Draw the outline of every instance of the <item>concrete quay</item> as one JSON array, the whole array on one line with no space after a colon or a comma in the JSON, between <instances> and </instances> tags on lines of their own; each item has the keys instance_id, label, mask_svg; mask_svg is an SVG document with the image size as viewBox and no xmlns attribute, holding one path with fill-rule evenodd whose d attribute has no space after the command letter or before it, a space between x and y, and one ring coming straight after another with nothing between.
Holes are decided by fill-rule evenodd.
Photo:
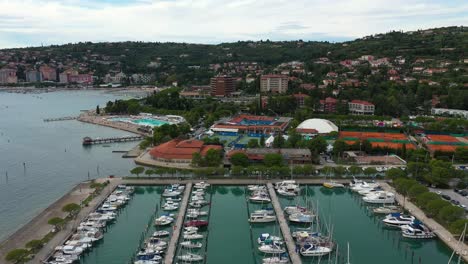
<instances>
[{"instance_id":1,"label":"concrete quay","mask_svg":"<svg viewBox=\"0 0 468 264\"><path fill-rule=\"evenodd\" d=\"M151 136L150 134L142 131L138 130L139 126L134 124L129 123L117 122L110 121L106 118L110 118L110 116L105 116L95 115L90 111L82 113L77 120L82 122L109 127L125 131L144 136Z\"/></svg>"},{"instance_id":2,"label":"concrete quay","mask_svg":"<svg viewBox=\"0 0 468 264\"><path fill-rule=\"evenodd\" d=\"M277 217L284 240L286 244L289 256L292 264L302 264L301 259L299 255L296 251L296 246L289 229L288 223L285 217L282 209L279 202L272 183L267 183L267 188Z\"/></svg>"},{"instance_id":3,"label":"concrete quay","mask_svg":"<svg viewBox=\"0 0 468 264\"><path fill-rule=\"evenodd\" d=\"M182 199L181 204L174 228L169 244L165 257L164 262L166 264L172 264L174 260L175 254L181 231L183 227L183 223L191 192L192 187L192 183L190 182L185 185L184 194L183 198Z\"/></svg>"},{"instance_id":4,"label":"concrete quay","mask_svg":"<svg viewBox=\"0 0 468 264\"><path fill-rule=\"evenodd\" d=\"M397 202L406 210L412 215L422 222L437 235L438 238L440 239L458 254L463 258L464 262L468 263L468 247L465 243L461 243L446 229L441 225L431 218L427 217L423 211L403 196L401 194L397 193L395 189L385 182L380 183L384 190L389 191L395 193L395 197Z\"/></svg>"}]
</instances>

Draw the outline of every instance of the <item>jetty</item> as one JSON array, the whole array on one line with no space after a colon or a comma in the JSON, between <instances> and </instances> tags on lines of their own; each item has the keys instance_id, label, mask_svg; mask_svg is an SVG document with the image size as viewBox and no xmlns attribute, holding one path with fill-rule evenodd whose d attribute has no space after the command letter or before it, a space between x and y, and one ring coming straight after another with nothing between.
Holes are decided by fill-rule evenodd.
<instances>
[{"instance_id":1,"label":"jetty","mask_svg":"<svg viewBox=\"0 0 468 264\"><path fill-rule=\"evenodd\" d=\"M170 241L169 242L168 248L165 256L164 263L167 264L172 264L174 259L178 243L181 230L182 230L185 214L189 200L191 192L192 184L191 182L188 182L185 187L184 191L184 195L182 199L181 204L179 211Z\"/></svg>"},{"instance_id":2,"label":"jetty","mask_svg":"<svg viewBox=\"0 0 468 264\"><path fill-rule=\"evenodd\" d=\"M86 146L88 145L101 144L119 142L126 142L143 140L145 138L142 136L138 135L136 136L127 136L119 137L99 138L95 138L87 137L83 138L83 140L82 144Z\"/></svg>"},{"instance_id":3,"label":"jetty","mask_svg":"<svg viewBox=\"0 0 468 264\"><path fill-rule=\"evenodd\" d=\"M79 118L75 116L68 116L66 117L50 118L43 119L44 122L49 122L60 121L75 120Z\"/></svg>"},{"instance_id":4,"label":"jetty","mask_svg":"<svg viewBox=\"0 0 468 264\"><path fill-rule=\"evenodd\" d=\"M267 188L276 214L285 243L287 247L288 253L292 264L302 264L301 259L299 255L296 251L296 247L289 228L288 223L285 218L284 213L281 207L273 186L271 182L267 183Z\"/></svg>"}]
</instances>

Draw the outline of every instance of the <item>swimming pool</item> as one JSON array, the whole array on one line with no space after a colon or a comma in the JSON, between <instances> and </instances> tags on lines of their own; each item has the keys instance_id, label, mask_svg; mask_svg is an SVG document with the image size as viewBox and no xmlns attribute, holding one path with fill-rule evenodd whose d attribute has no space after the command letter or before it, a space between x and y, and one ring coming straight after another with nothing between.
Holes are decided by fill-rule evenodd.
<instances>
[{"instance_id":1,"label":"swimming pool","mask_svg":"<svg viewBox=\"0 0 468 264\"><path fill-rule=\"evenodd\" d=\"M144 126L158 127L165 124L168 124L169 122L164 121L156 119L150 118L141 118L137 119L127 118L111 118L110 121L119 122L124 122L131 123L139 125Z\"/></svg>"}]
</instances>

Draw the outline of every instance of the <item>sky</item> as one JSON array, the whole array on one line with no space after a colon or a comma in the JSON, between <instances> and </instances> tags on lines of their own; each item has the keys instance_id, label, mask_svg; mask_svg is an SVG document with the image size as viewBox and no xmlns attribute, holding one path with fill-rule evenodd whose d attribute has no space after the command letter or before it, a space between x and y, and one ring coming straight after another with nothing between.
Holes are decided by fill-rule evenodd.
<instances>
[{"instance_id":1,"label":"sky","mask_svg":"<svg viewBox=\"0 0 468 264\"><path fill-rule=\"evenodd\" d=\"M468 0L269 0L61 0L0 0L0 48L8 48L60 44L90 41L96 42L115 41L181 42L214 44L242 40L310 40L340 42L375 34L398 30L408 31L447 26L468 26Z\"/></svg>"}]
</instances>

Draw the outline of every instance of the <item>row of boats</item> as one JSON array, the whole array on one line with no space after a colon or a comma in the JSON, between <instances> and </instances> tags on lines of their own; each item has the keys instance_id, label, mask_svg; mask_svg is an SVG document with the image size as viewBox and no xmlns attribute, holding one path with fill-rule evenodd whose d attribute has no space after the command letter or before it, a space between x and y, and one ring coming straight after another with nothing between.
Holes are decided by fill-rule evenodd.
<instances>
[{"instance_id":1,"label":"row of boats","mask_svg":"<svg viewBox=\"0 0 468 264\"><path fill-rule=\"evenodd\" d=\"M55 248L55 252L47 263L50 264L71 264L79 261L81 255L92 248L95 243L104 237L104 228L115 221L118 210L127 204L134 192L134 188L123 185L119 185L114 192L110 194L100 207L95 211L89 214L85 220L79 224L75 233L62 245Z\"/></svg>"},{"instance_id":2,"label":"row of boats","mask_svg":"<svg viewBox=\"0 0 468 264\"><path fill-rule=\"evenodd\" d=\"M384 204L371 210L376 214L384 214L386 215L382 221L385 226L401 229L401 233L403 237L413 239L427 239L434 238L435 234L427 227L413 216L401 214L402 210L399 206L393 205L395 202L395 194L393 193L384 191L377 183L367 183L367 182L354 179L352 183L350 184L351 190L363 196L363 201L367 203L376 204Z\"/></svg>"},{"instance_id":3,"label":"row of boats","mask_svg":"<svg viewBox=\"0 0 468 264\"><path fill-rule=\"evenodd\" d=\"M206 198L206 191L210 184L203 182L198 182L193 185L193 189L190 196L189 207L186 212L185 216L187 221L184 224L183 232L181 235L182 240L179 244L181 249L179 250L180 254L176 257L178 261L188 263L195 263L204 261L204 255L197 253L203 246L203 240L206 236L202 233L208 225L208 221L201 219L207 217L209 212L203 208L211 203Z\"/></svg>"}]
</instances>

